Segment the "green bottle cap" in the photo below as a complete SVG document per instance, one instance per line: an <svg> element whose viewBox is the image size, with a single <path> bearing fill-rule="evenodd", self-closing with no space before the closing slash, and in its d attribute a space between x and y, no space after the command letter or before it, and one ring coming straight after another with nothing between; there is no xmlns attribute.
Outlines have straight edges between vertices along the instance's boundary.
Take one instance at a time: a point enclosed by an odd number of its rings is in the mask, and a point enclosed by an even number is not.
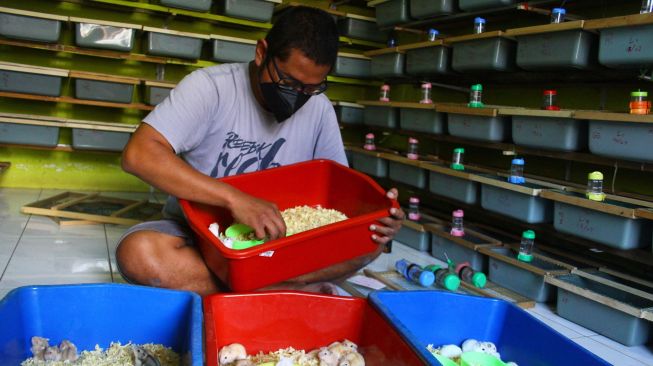
<svg viewBox="0 0 653 366"><path fill-rule="evenodd" d="M481 272L476 272L472 277L472 283L475 287L479 288L483 288L486 286L487 282L487 278L485 274Z"/></svg>
<svg viewBox="0 0 653 366"><path fill-rule="evenodd" d="M475 84L471 86L471 90L474 91L482 91L483 89L483 88L482 84Z"/></svg>
<svg viewBox="0 0 653 366"><path fill-rule="evenodd" d="M423 270L431 272L433 272L433 273L442 268L440 265L436 265L435 264L431 265L428 265L423 267Z"/></svg>
<svg viewBox="0 0 653 366"><path fill-rule="evenodd" d="M463 148L456 148L452 151L454 151L454 153L463 153L463 154L465 153L465 149Z"/></svg>
<svg viewBox="0 0 653 366"><path fill-rule="evenodd" d="M527 230L525 231L524 231L522 236L523 238L528 239L534 240L536 237L535 232L532 230Z"/></svg>
<svg viewBox="0 0 653 366"><path fill-rule="evenodd" d="M603 174L601 172L597 171L593 172L588 174L588 179L591 180L603 180L604 178Z"/></svg>
<svg viewBox="0 0 653 366"><path fill-rule="evenodd" d="M533 258L533 256L532 255L528 255L521 253L519 253L517 259L524 262L531 262Z"/></svg>
<svg viewBox="0 0 653 366"><path fill-rule="evenodd" d="M648 92L644 91L638 90L639 91L631 92L631 96L634 97L648 97Z"/></svg>
<svg viewBox="0 0 653 366"><path fill-rule="evenodd" d="M443 284L446 289L451 291L455 291L459 288L460 284L460 278L456 275L452 273L446 275L444 279Z"/></svg>

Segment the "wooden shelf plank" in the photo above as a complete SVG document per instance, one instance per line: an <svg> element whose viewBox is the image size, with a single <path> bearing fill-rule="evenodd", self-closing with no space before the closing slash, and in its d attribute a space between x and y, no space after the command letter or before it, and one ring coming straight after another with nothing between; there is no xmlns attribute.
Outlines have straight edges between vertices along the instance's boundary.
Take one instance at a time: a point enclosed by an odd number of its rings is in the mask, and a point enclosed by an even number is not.
<svg viewBox="0 0 653 366"><path fill-rule="evenodd" d="M5 148L11 148L9 149L18 148L36 150L54 151L75 152L71 145L66 145L60 144L56 146L52 147L40 146L32 145L18 144L14 144L0 143L0 148L4 147Z"/></svg>
<svg viewBox="0 0 653 366"><path fill-rule="evenodd" d="M34 17L45 19L55 20L62 21L68 21L69 17L68 16L45 13L32 11L13 8L5 7L0 7L0 12L9 14L25 16Z"/></svg>
<svg viewBox="0 0 653 366"><path fill-rule="evenodd" d="M237 37L228 36L216 34L210 34L210 38L213 39L223 40L233 42L248 44L255 45L257 44L257 40Z"/></svg>
<svg viewBox="0 0 653 366"><path fill-rule="evenodd" d="M595 275L586 271L582 270L574 269L572 273L599 283L606 285L637 296L653 301L653 293L649 293L620 283L600 276Z"/></svg>
<svg viewBox="0 0 653 366"><path fill-rule="evenodd" d="M418 109L435 109L435 104L428 104L409 102L387 102L368 100L358 101L357 102L359 105L368 106L393 107L399 108Z"/></svg>
<svg viewBox="0 0 653 366"><path fill-rule="evenodd" d="M635 214L637 217L646 219L651 220L653 220L653 210L651 209L638 208L637 210L636 208Z"/></svg>
<svg viewBox="0 0 653 366"><path fill-rule="evenodd" d="M521 193L526 195L533 196L539 196L543 191L542 189L530 187L526 185L515 184L499 179L501 177L472 174L470 176L470 180L507 190Z"/></svg>
<svg viewBox="0 0 653 366"><path fill-rule="evenodd" d="M477 251L491 257L519 268L523 269L541 276L566 274L570 273L572 267L567 265L563 266L558 263L555 263L549 260L550 258L537 253L532 254L536 258L558 266L560 268L555 270L549 269L544 269L534 265L534 264L521 261L515 258L511 257L495 252L493 247L480 247Z"/></svg>
<svg viewBox="0 0 653 366"><path fill-rule="evenodd" d="M6 92L0 92L0 97L41 101L50 102L74 104L97 106L102 107L135 109L149 111L154 110L153 106L137 103L126 104L122 103L105 102L79 99L64 96L62 97L54 97L38 95Z"/></svg>
<svg viewBox="0 0 653 366"><path fill-rule="evenodd" d="M498 109L492 106L486 106L483 108L471 108L464 104L456 103L435 103L435 109L440 112L468 115L481 116L496 117L498 114Z"/></svg>
<svg viewBox="0 0 653 366"><path fill-rule="evenodd" d="M177 36L187 37L194 38L203 39L207 40L210 39L210 35L206 34L187 32L169 29L159 28L146 26L142 28L144 32L160 33L165 34Z"/></svg>
<svg viewBox="0 0 653 366"><path fill-rule="evenodd" d="M85 79L90 80L105 81L126 84L136 85L140 84L141 80L137 78L95 73L91 72L79 71L70 70L69 77L74 78Z"/></svg>
<svg viewBox="0 0 653 366"><path fill-rule="evenodd" d="M399 47L391 47L387 48L384 48L365 52L364 55L368 57L372 57L386 54L401 53L405 53L405 51L399 49Z"/></svg>
<svg viewBox="0 0 653 366"><path fill-rule="evenodd" d="M527 108L515 107L507 107L498 107L498 115L515 116L540 117L561 118L574 118L574 110L566 110L552 111L548 110Z"/></svg>
<svg viewBox="0 0 653 366"><path fill-rule="evenodd" d="M442 39L437 39L434 41L427 41L409 44L397 46L399 50L404 51L415 49L428 48L433 47L444 46L444 40Z"/></svg>
<svg viewBox="0 0 653 366"><path fill-rule="evenodd" d="M137 129L138 125L130 125L119 123L111 123L91 121L71 120L56 120L44 118L40 118L39 116L27 117L20 117L0 115L0 122L39 126L44 126L66 128L77 128L82 129L103 131L124 132L132 133Z"/></svg>
<svg viewBox="0 0 653 366"><path fill-rule="evenodd" d="M557 32L561 31L583 29L585 21L583 20L575 20L577 21L572 21L560 23L556 23L526 27L510 29L506 30L505 35L513 37L529 35L536 34Z"/></svg>
<svg viewBox="0 0 653 366"><path fill-rule="evenodd" d="M144 85L147 86L157 87L168 88L172 88L176 87L176 83L162 81L150 80L144 80Z"/></svg>
<svg viewBox="0 0 653 366"><path fill-rule="evenodd" d="M444 44L450 44L469 41L485 39L499 37L509 38L504 31L499 30L495 31L486 32L478 34L471 34L459 36L451 37L444 38Z"/></svg>
<svg viewBox="0 0 653 366"><path fill-rule="evenodd" d="M645 115L638 115L634 114L613 112L601 111L578 110L574 112L574 116L579 119L599 120L606 121L622 122L641 123L653 123L653 114Z"/></svg>
<svg viewBox="0 0 653 366"><path fill-rule="evenodd" d="M364 108L364 105L363 105L356 103L341 101L332 101L332 104L335 106L340 106L358 108Z"/></svg>
<svg viewBox="0 0 653 366"><path fill-rule="evenodd" d="M621 16L589 20L586 21L584 27L586 29L599 29L619 27L630 26L644 25L649 24L653 24L653 14L632 14L634 15Z"/></svg>
<svg viewBox="0 0 653 366"><path fill-rule="evenodd" d="M63 77L69 77L69 70L63 69L54 68L37 66L6 62L0 62L0 70L14 71L19 72L35 74L54 76Z"/></svg>
<svg viewBox="0 0 653 366"><path fill-rule="evenodd" d="M560 202L601 212L633 219L637 218L635 212L635 208L624 207L604 202L599 202L590 200L584 197L582 197L552 190L546 190L541 192L541 197L559 202Z"/></svg>
<svg viewBox="0 0 653 366"><path fill-rule="evenodd" d="M344 52L338 52L338 56L340 57L355 58L365 60L370 60L370 58L364 55L354 53Z"/></svg>

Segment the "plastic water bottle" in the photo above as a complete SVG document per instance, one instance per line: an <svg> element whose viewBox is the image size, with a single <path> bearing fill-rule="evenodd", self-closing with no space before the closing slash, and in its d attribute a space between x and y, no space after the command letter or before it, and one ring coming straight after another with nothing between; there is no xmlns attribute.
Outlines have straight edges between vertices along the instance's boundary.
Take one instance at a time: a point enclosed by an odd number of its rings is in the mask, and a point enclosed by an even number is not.
<svg viewBox="0 0 653 366"><path fill-rule="evenodd" d="M375 143L375 137L373 133L369 133L365 135L365 143L363 147L365 150L372 151L376 150Z"/></svg>
<svg viewBox="0 0 653 366"><path fill-rule="evenodd" d="M651 102L647 100L648 96L648 92L639 90L637 91L631 92L631 97L629 106L630 108L630 114L635 114L644 115L649 114L651 107Z"/></svg>
<svg viewBox="0 0 653 366"><path fill-rule="evenodd" d="M432 42L436 40L437 39L439 35L439 31L438 31L435 29L432 28L428 30L428 40Z"/></svg>
<svg viewBox="0 0 653 366"><path fill-rule="evenodd" d="M415 197L409 197L409 202L408 219L412 221L418 221L421 219L421 215L419 209L419 198Z"/></svg>
<svg viewBox="0 0 653 366"><path fill-rule="evenodd" d="M554 8L551 13L551 23L560 23L564 22L566 14L566 10L563 8Z"/></svg>
<svg viewBox="0 0 653 366"><path fill-rule="evenodd" d="M640 14L651 13L653 13L653 0L643 0L642 2L642 6L640 12Z"/></svg>
<svg viewBox="0 0 653 366"><path fill-rule="evenodd" d="M386 102L390 102L390 85L386 84L385 84L380 87L380 94L379 101Z"/></svg>
<svg viewBox="0 0 653 366"><path fill-rule="evenodd" d="M523 158L513 158L511 164L510 175L508 178L508 182L515 184L524 184L525 180L523 174L525 162Z"/></svg>
<svg viewBox="0 0 653 366"><path fill-rule="evenodd" d="M464 232L464 222L463 224L464 216L464 212L461 208L452 212L452 223L450 233L453 236L459 237L463 237L465 235Z"/></svg>
<svg viewBox="0 0 653 366"><path fill-rule="evenodd" d="M533 258L533 252L535 236L535 232L531 230L528 230L523 232L518 255L518 260L525 262L531 262Z"/></svg>
<svg viewBox="0 0 653 366"><path fill-rule="evenodd" d="M452 169L457 170L464 170L464 165L463 165L465 149L463 148L455 148L453 151L452 161L451 166Z"/></svg>
<svg viewBox="0 0 653 366"><path fill-rule="evenodd" d="M481 272L474 270L471 266L469 262L465 262L457 265L455 271L458 275L461 280L465 282L469 283L478 288L484 288L487 283L487 278L485 274Z"/></svg>
<svg viewBox="0 0 653 366"><path fill-rule="evenodd" d="M435 283L441 287L451 291L455 291L459 288L460 284L460 278L451 269L437 265L431 265L424 267L424 271L432 272L435 276Z"/></svg>
<svg viewBox="0 0 653 366"><path fill-rule="evenodd" d="M426 83L422 83L421 88L422 94L422 98L420 101L421 104L432 104L433 102L431 98L432 84L427 82Z"/></svg>
<svg viewBox="0 0 653 366"><path fill-rule="evenodd" d="M470 100L468 104L469 107L474 108L481 108L485 106L482 102L482 96L483 88L482 84L476 84L471 86L470 93Z"/></svg>
<svg viewBox="0 0 653 366"><path fill-rule="evenodd" d="M423 269L418 265L410 262L404 259L396 261L395 266L396 270L401 274L407 279L422 286L426 287L430 286L434 283L435 279L435 275L431 272Z"/></svg>
<svg viewBox="0 0 653 366"><path fill-rule="evenodd" d="M484 18L478 17L474 19L474 34L479 34L484 32L485 30L486 21Z"/></svg>
<svg viewBox="0 0 653 366"><path fill-rule="evenodd" d="M543 98L542 109L547 110L560 110L560 108L557 104L557 91L555 90L544 90L543 94Z"/></svg>
<svg viewBox="0 0 653 366"><path fill-rule="evenodd" d="M407 158L413 160L418 160L419 158L418 148L419 142L417 139L410 137L408 140L408 147Z"/></svg>
<svg viewBox="0 0 653 366"><path fill-rule="evenodd" d="M596 171L588 174L588 182L587 186L586 197L591 200L600 202L605 200L605 195L603 192L603 173Z"/></svg>

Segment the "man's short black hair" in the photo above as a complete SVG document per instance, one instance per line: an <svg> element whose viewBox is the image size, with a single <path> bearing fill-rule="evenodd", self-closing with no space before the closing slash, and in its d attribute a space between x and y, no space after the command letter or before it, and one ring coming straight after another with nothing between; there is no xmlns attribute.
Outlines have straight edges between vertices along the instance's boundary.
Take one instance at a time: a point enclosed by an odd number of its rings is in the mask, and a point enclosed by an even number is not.
<svg viewBox="0 0 653 366"><path fill-rule="evenodd" d="M333 66L337 57L339 37L337 26L331 15L320 9L302 6L297 6L285 11L276 21L266 37L268 48L268 57L276 57L283 61L289 57L291 49L298 49L318 65L324 65Z"/></svg>

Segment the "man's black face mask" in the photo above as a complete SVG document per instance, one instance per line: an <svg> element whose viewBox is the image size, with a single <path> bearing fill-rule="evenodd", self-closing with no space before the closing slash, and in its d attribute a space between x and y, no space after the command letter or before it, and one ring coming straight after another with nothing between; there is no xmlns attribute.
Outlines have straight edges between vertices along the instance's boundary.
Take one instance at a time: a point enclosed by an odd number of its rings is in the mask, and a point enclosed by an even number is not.
<svg viewBox="0 0 653 366"><path fill-rule="evenodd" d="M278 82L270 82L260 83L260 87L264 101L269 110L273 113L278 124L288 119L306 103L312 96L298 90L294 87L283 83L288 80L297 82L293 79L290 79L281 73L272 56L264 61L263 67L268 67L268 71L271 75L268 64L272 63L279 78ZM262 68L259 74L259 79L261 78Z"/></svg>

